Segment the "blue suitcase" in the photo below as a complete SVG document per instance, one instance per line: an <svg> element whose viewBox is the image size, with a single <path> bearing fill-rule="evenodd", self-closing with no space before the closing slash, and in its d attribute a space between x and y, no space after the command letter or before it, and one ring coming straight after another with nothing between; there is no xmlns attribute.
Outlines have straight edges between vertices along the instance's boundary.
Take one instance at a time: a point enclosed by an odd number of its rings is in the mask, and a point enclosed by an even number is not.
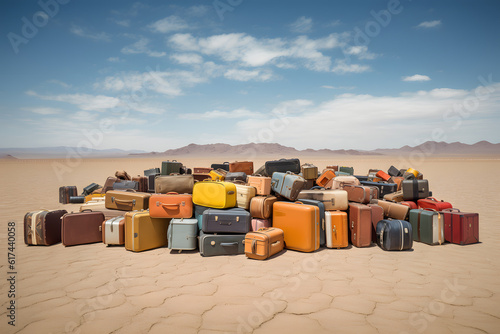
<svg viewBox="0 0 500 334"><path fill-rule="evenodd" d="M304 188L306 184L306 180L300 176L290 172L284 173L278 172L274 172L272 175L271 188L274 192L292 201L296 200L300 192Z"/></svg>
<svg viewBox="0 0 500 334"><path fill-rule="evenodd" d="M197 219L191 218L187 219L181 218L171 219L167 232L168 246L169 249L180 250L193 250L197 248L198 224Z"/></svg>
<svg viewBox="0 0 500 334"><path fill-rule="evenodd" d="M202 231L206 233L214 233L245 234L251 231L251 216L249 212L240 208L218 209L211 208L204 211L202 216Z"/></svg>

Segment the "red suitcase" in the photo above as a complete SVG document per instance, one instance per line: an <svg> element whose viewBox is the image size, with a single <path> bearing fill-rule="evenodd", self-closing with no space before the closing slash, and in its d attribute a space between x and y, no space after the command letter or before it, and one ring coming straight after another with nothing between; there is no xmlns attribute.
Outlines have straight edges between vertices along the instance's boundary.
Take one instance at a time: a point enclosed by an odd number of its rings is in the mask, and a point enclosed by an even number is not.
<svg viewBox="0 0 500 334"><path fill-rule="evenodd" d="M423 209L426 208L433 209L437 211L442 211L446 209L449 209L453 207L451 203L437 200L436 198L432 197L428 197L424 199L420 199L417 201L418 207Z"/></svg>
<svg viewBox="0 0 500 334"><path fill-rule="evenodd" d="M446 209L441 212L443 216L444 224L444 233L445 241L462 245L470 244L479 242L479 213L467 213L461 212L457 209L453 208L451 209Z"/></svg>
<svg viewBox="0 0 500 334"><path fill-rule="evenodd" d="M367 247L371 245L372 235L372 225L371 208L367 205L356 203L349 203L349 223L351 242L355 247Z"/></svg>
<svg viewBox="0 0 500 334"><path fill-rule="evenodd" d="M409 209L416 209L418 208L417 204L413 201L403 201L398 203L409 207L411 208Z"/></svg>
<svg viewBox="0 0 500 334"><path fill-rule="evenodd" d="M376 204L368 204L368 205L371 209L372 232L372 242L376 243L376 239L377 237L376 233L377 223L382 220L384 219L384 209L380 206Z"/></svg>

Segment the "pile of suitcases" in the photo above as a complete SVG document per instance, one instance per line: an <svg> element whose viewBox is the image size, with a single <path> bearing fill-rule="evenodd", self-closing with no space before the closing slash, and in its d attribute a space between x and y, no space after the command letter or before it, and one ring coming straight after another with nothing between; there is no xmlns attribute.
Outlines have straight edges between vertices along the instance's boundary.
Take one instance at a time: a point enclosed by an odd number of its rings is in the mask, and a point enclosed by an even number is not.
<svg viewBox="0 0 500 334"><path fill-rule="evenodd" d="M399 170L392 165L387 172L371 168L366 175L355 175L352 167L332 165L319 172L317 167L311 164L300 164L299 159L281 159L267 162L255 172L251 161L215 164L209 168L203 167L187 168L177 161L164 161L160 168L145 169L144 175L132 178L124 171L117 171L114 177L109 177L102 188L94 183L86 187L82 195L84 203L78 213L69 213L64 210L34 211L26 214L24 220L25 243L29 245L49 245L61 242L65 246L102 242L107 245L122 245L126 249L135 252L164 247L181 252L198 250L204 256L243 254L252 259L266 259L286 249L310 253L324 246L328 248L368 247L375 243L384 250L410 250L414 240L435 246L448 242L463 245L479 242L478 214L461 212L449 203L432 197L428 181L415 169ZM75 187L60 187L60 203L69 203L77 192Z"/></svg>

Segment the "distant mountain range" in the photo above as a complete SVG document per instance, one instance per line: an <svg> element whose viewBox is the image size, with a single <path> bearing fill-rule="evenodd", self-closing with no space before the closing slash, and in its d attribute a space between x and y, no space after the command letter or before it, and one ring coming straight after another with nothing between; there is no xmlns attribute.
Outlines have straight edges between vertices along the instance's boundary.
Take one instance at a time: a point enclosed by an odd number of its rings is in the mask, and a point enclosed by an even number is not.
<svg viewBox="0 0 500 334"><path fill-rule="evenodd" d="M500 155L500 143L495 144L485 141L481 141L471 145L458 142L450 143L429 141L413 147L405 146L395 149L355 150L308 149L300 150L275 143L269 143L233 145L219 143L206 145L190 144L180 148L167 150L163 152L149 152L138 150L130 150L112 149L100 150L92 149L87 154L81 155L83 158L126 157L176 156L211 156L215 155L232 156L247 156L251 154L258 156L308 156L333 155L356 156L408 155L414 152L422 152L425 156L438 155L450 156L473 155ZM60 146L60 147L28 148L0 148L0 159L33 158L63 158L72 152L78 152L77 148Z"/></svg>

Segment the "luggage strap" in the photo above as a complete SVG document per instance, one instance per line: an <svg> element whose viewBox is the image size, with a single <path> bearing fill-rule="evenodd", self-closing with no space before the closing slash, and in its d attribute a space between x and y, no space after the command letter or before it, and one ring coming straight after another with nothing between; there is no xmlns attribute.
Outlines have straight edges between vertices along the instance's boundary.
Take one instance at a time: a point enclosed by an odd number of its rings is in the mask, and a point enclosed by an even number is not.
<svg viewBox="0 0 500 334"><path fill-rule="evenodd" d="M418 240L416 241L421 241L420 230L420 224L421 212L423 211L419 211L418 213L418 217L417 226Z"/></svg>
<svg viewBox="0 0 500 334"><path fill-rule="evenodd" d="M413 187L412 192L413 192L412 196L413 194L413 200L420 198L418 196L418 181L417 179L413 179L412 181Z"/></svg>
<svg viewBox="0 0 500 334"><path fill-rule="evenodd" d="M37 239L36 228L38 217L42 212L49 211L47 210L40 210L42 211L38 211L32 215L31 220L31 228L30 232L33 246L34 245L37 245Z"/></svg>
<svg viewBox="0 0 500 334"><path fill-rule="evenodd" d="M383 243L383 238L385 229L385 225L384 225L381 230L379 240L380 245L382 249L386 250Z"/></svg>
<svg viewBox="0 0 500 334"><path fill-rule="evenodd" d="M438 212L437 211L438 217L438 240L440 246L443 242L442 237L442 215Z"/></svg>

